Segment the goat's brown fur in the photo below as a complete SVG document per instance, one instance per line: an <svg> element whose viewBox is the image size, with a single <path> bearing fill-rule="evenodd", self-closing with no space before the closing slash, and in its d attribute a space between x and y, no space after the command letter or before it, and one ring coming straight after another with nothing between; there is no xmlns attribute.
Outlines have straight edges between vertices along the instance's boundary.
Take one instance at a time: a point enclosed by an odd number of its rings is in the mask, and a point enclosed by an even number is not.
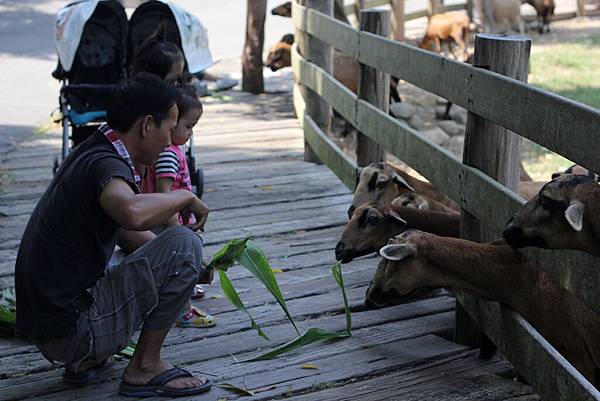
<svg viewBox="0 0 600 401"><path fill-rule="evenodd" d="M429 21L426 32L419 45L420 48L429 49L432 43L434 44L434 51L438 53L442 52L441 43L446 42L449 49L452 42L456 43L461 50L465 60L468 58L467 50L468 46L470 29L469 30L470 21L469 17L463 12L455 11L438 14L434 14Z"/></svg>
<svg viewBox="0 0 600 401"><path fill-rule="evenodd" d="M369 202L358 207L345 227L336 247L336 259L346 263L357 257L373 253L386 244L389 239L409 229L414 228L435 233L439 235L459 237L460 233L460 216L456 211L444 212L393 205L380 202Z"/></svg>
<svg viewBox="0 0 600 401"><path fill-rule="evenodd" d="M535 246L554 249L572 249L584 251L600 257L600 200L600 185L588 176L578 175L561 175L545 185L540 192L523 206L521 210L514 215L508 223L503 234L508 243L515 247Z"/></svg>
<svg viewBox="0 0 600 401"><path fill-rule="evenodd" d="M438 237L432 234L416 231L409 231L390 241L390 245L380 250L384 256L395 260L382 259L367 292L366 305L379 307L405 300L413 291L424 288L451 287L473 292L482 297L500 302L517 311L527 320L564 356L593 384L600 365L600 347L597 340L600 336L600 319L597 314L582 303L570 292L557 283L551 280L535 261L530 260L501 241L489 244L481 244L459 239Z"/></svg>

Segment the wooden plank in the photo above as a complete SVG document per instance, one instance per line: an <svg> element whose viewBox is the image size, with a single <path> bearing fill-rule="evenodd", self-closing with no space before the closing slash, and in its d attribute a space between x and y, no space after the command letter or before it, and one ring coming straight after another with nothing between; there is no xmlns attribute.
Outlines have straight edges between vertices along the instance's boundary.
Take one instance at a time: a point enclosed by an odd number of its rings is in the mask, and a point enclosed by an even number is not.
<svg viewBox="0 0 600 401"><path fill-rule="evenodd" d="M317 155L339 178L352 192L357 184L357 168L356 163L352 160L340 149L322 132L309 115L305 115L304 127L306 140Z"/></svg>
<svg viewBox="0 0 600 401"><path fill-rule="evenodd" d="M392 345L388 344L369 344L368 348L360 348L358 337L351 337L333 347L321 346L314 350L304 350L302 354L293 353L289 356L266 362L256 362L232 366L233 361L229 356L222 358L184 365L193 372L209 372L224 381L233 382L243 387L245 383L248 389L262 389L252 399L263 400L310 388L315 384L359 377L414 365L424 359L444 358L464 351L465 348L431 335L420 337L401 340ZM102 377L105 383L79 388L76 395L71 391L64 391L65 386L53 383L48 378L31 383L28 392L35 393L37 400L58 400L65 401L92 398L96 400L115 399L120 372L113 368L110 373ZM209 393L194 397L194 400L214 400L222 397L232 400L241 397L215 386ZM320 369L307 370L301 368L304 363L315 363ZM353 344L354 348L346 349L345 344ZM7 396L14 396L12 391ZM99 392L100 387L105 390Z"/></svg>
<svg viewBox="0 0 600 401"><path fill-rule="evenodd" d="M465 348L433 337L426 334L449 330L452 323L452 315L448 312L437 313L399 321L390 321L385 313L379 313L379 321L388 323L383 326L367 312L357 313L357 326L352 338L338 342L335 347L323 344L296 351L275 360L236 365L230 355L235 355L240 359L245 359L262 348L276 346L289 340L294 335L289 324L270 325L268 332L272 340L268 343L257 335L246 331L233 331L225 336L209 336L201 335L203 350L200 354L190 353L190 341L197 341L199 336L191 335L190 330L173 329L167 340L166 348L169 352L171 363L184 364L193 371L210 372L218 377L240 378L252 371L262 373L264 380L273 380L269 371L293 366L300 367L303 359L314 360L346 355L347 360L352 360L348 354L358 349L373 357L381 358L378 349L389 351L392 343L401 345L403 340L408 341L407 346L412 348L408 353L414 356L430 349L434 351L434 355L454 353ZM15 377L0 381L0 390L6 398L18 398L20 394L35 396L54 393L60 391L62 396L76 395L69 392L69 387L52 378L61 375L56 371L41 371L43 366L49 367L47 362L38 354L39 361L34 362L40 373L21 377ZM321 327L327 330L339 330L344 323L343 316L325 316L306 322L312 327ZM98 393L92 385L78 390L77 395L83 399L90 394ZM121 372L117 369L112 369L104 379L114 381L119 380ZM18 371L13 364L12 368L3 363L5 377ZM418 305L411 305L417 309L434 311L433 303L422 308ZM383 364L378 365L384 369L393 364L383 358ZM405 316L413 315L409 307L400 313ZM10 361L19 365L18 355ZM429 348L426 344L432 344L432 340L438 347ZM362 325L363 317L368 321L370 325ZM389 357L393 360L397 353L392 351ZM201 331L206 334L217 328ZM425 335L421 340L412 338ZM29 361L33 362L35 357L29 357ZM8 362L9 358L4 358L3 362Z"/></svg>
<svg viewBox="0 0 600 401"><path fill-rule="evenodd" d="M356 58L358 53L358 35L356 30L349 25L335 19L322 13L310 9L306 11L306 24L305 29L307 33L320 38L325 42L351 57Z"/></svg>
<svg viewBox="0 0 600 401"><path fill-rule="evenodd" d="M484 301L473 297L464 297L462 293L458 293L457 297L471 315L507 358L513 363L515 367L536 390L545 401L557 401L600 400L600 392L590 383L531 326L519 315L513 311L495 302Z"/></svg>
<svg viewBox="0 0 600 401"><path fill-rule="evenodd" d="M356 120L356 103L357 95L318 66L308 62L296 51L295 45L292 49L292 63L297 79L320 96L337 111L345 117L348 121L353 122Z"/></svg>
<svg viewBox="0 0 600 401"><path fill-rule="evenodd" d="M600 148L600 134L596 128L600 121L600 110L542 90L496 73L444 58L439 55L361 31L359 58L359 62L372 66L462 106L472 112L488 119L594 171L600 171L600 161L589 149Z"/></svg>
<svg viewBox="0 0 600 401"><path fill-rule="evenodd" d="M297 396L294 400L301 401L340 400L351 401L374 401L385 400L420 401L466 401L470 400L485 401L515 400L526 401L541 400L530 387L502 376L512 368L507 362L499 359L483 360L479 359L474 351L467 351L457 355L384 375L348 383L334 383L327 389Z"/></svg>

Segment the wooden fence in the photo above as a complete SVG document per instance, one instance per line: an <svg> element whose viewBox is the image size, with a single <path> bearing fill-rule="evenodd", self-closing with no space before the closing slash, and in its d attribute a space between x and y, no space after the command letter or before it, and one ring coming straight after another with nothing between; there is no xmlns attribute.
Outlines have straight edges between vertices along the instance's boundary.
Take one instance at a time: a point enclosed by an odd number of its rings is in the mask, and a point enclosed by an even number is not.
<svg viewBox="0 0 600 401"><path fill-rule="evenodd" d="M463 3L452 4L446 5L443 1L437 0L428 0L428 8L404 14L404 0L399 3L394 3L400 0L357 0L354 4L349 4L344 6L344 12L348 15L353 15L358 19L357 11L362 10L371 9L384 6L390 6L394 12L395 18L398 18L398 13L402 13L404 22L421 18L428 17L433 13L441 13L451 11L466 10L468 14L472 17L474 4L474 0L467 0ZM576 11L566 12L562 12L554 15L553 20L560 20L569 19L589 14L592 15L598 15L599 11L586 12L585 0L573 0ZM535 20L535 16L525 16L525 21L531 21ZM399 39L396 35L394 38Z"/></svg>
<svg viewBox="0 0 600 401"><path fill-rule="evenodd" d="M353 191L357 181L357 164L340 150L326 135L327 107L331 106L363 134L412 167L459 204L464 212L473 216L494 233L499 234L508 220L524 203L522 198L478 169L464 163L449 152L428 140L405 123L394 118L340 84L331 74L331 49L335 48L357 61L361 68L372 68L399 78L461 106L469 110L467 127L477 118L494 123L543 146L593 171L600 171L600 160L595 153L600 147L600 111L488 70L453 61L439 56L369 32L359 31L332 18L330 0L305 0L305 7L293 1L293 19L300 41L293 49L292 64L297 81L304 89L294 88L294 107L303 126L307 148L323 162ZM600 393L519 315L497 303L485 301L459 293L461 304L515 367L545 400L600 400ZM600 314L600 271L597 258L576 251L555 251L529 249L523 252L530 258L536 258L550 275L596 312ZM308 61L323 60L323 66ZM316 6L330 14L317 11ZM297 50L302 45L302 57Z"/></svg>

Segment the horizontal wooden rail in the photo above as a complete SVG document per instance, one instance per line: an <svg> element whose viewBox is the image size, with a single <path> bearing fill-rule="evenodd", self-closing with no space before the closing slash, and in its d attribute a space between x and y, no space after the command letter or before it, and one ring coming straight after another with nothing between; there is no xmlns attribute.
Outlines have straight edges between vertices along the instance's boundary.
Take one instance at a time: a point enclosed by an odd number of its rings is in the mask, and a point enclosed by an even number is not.
<svg viewBox="0 0 600 401"><path fill-rule="evenodd" d="M524 202L520 196L509 190L477 169L465 165L450 152L424 138L420 133L403 122L391 117L377 108L363 101L319 67L306 61L295 50L292 54L294 69L300 82L319 94L337 111L362 133L375 141L416 170L442 191L500 235L507 221L517 212ZM597 290L600 286L600 270L597 266L598 258L577 252L528 249L524 253L540 259L545 270L556 280L576 295L583 302L600 314L600 300L597 296ZM494 205L493 209L485 205Z"/></svg>
<svg viewBox="0 0 600 401"><path fill-rule="evenodd" d="M367 0L363 2L363 9L369 9L389 5L391 0ZM428 10L424 9L410 13L407 13L404 18L404 21L407 21L425 17L428 15ZM455 4L443 6L440 8L440 12L444 12L462 10L466 9L466 3L461 3L459 4ZM346 15L354 15L356 10L354 4L344 6L344 11Z"/></svg>
<svg viewBox="0 0 600 401"><path fill-rule="evenodd" d="M317 125L310 116L305 115L304 127L305 137L311 148L314 152L338 177L351 191L354 191L357 181L357 164L343 152Z"/></svg>
<svg viewBox="0 0 600 401"><path fill-rule="evenodd" d="M365 32L359 32L324 15L313 10L306 11L303 7L296 6L296 13L312 19L313 23L298 27L315 36L319 31L318 25L334 23L344 26L345 47L351 50L350 55L357 54L359 62L381 70L446 99L519 134L593 171L600 171L600 159L588 149L600 149L600 131L598 127L600 119L600 110L486 70L451 60L421 49ZM328 37L319 38L338 48L338 44ZM350 31L354 32L356 39L351 39ZM356 42L358 46L357 52L353 47Z"/></svg>
<svg viewBox="0 0 600 401"><path fill-rule="evenodd" d="M542 398L547 401L555 400L560 401L579 401L600 400L600 392L584 377L578 371L519 314L496 302L485 301L458 291L456 295L460 302L490 338L502 352L505 357L511 361L517 370L535 389Z"/></svg>

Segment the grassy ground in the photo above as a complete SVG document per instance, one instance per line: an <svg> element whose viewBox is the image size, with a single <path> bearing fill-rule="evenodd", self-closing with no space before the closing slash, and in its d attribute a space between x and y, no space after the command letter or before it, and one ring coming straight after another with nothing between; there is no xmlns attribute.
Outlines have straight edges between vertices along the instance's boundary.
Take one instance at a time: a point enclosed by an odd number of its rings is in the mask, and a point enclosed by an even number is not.
<svg viewBox="0 0 600 401"><path fill-rule="evenodd" d="M545 43L538 45L534 44L531 57L531 69L529 77L530 83L544 89L600 109L600 33L595 32L585 37L572 38L556 43ZM523 147L524 155L524 163L527 170L534 179L543 180L549 179L552 172L563 170L572 164L569 160L557 155L534 143L526 140Z"/></svg>
<svg viewBox="0 0 600 401"><path fill-rule="evenodd" d="M600 109L600 33L587 38L579 39L565 43L549 44L539 47L533 46L531 60L531 72L529 78L531 83L542 88Z"/></svg>

